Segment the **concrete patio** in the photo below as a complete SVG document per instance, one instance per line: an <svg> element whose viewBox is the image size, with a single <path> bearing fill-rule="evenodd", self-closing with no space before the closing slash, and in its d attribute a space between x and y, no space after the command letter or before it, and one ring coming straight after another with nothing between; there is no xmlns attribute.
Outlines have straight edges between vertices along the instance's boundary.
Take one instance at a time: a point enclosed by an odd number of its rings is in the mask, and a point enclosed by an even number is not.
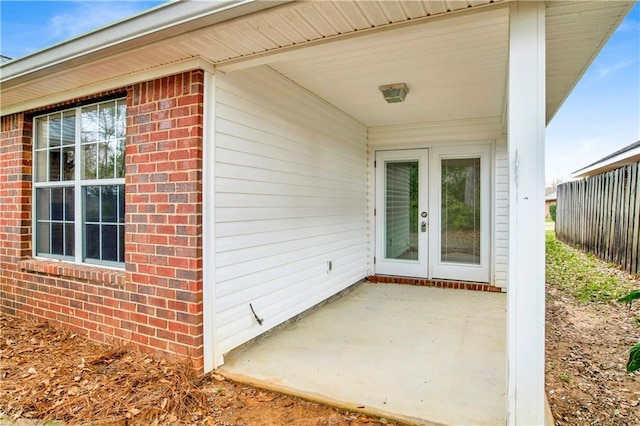
<svg viewBox="0 0 640 426"><path fill-rule="evenodd" d="M359 411L417 424L494 425L506 423L506 294L384 284L363 283L344 296L324 306L298 321L287 325L254 344L239 349L228 354L219 372L231 379Z"/></svg>

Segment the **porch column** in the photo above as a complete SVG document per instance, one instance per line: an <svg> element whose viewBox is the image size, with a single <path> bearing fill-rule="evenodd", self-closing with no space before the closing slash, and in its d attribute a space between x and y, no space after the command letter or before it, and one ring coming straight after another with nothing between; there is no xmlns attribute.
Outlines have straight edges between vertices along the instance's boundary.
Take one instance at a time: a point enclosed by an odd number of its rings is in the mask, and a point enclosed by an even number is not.
<svg viewBox="0 0 640 426"><path fill-rule="evenodd" d="M507 417L509 425L543 425L545 420L545 401L544 378L545 369L544 330L545 312L544 177L545 91L545 3L536 1L518 1L511 5L510 29L508 103L508 148L510 181L509 190L509 247L508 270L508 410Z"/></svg>
<svg viewBox="0 0 640 426"><path fill-rule="evenodd" d="M204 372L208 372L223 364L222 355L216 351L215 330L215 303L216 299L215 266L215 175L214 171L215 155L215 148L216 86L214 73L205 70L204 77L203 140L203 160L202 165L203 175L203 225L202 242L203 264L203 338Z"/></svg>

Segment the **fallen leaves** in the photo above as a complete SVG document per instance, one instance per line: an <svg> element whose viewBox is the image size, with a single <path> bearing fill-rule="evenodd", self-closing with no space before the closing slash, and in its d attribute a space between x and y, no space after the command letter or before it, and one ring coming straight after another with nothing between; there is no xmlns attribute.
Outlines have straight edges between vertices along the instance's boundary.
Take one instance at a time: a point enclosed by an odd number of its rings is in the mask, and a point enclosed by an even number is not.
<svg viewBox="0 0 640 426"><path fill-rule="evenodd" d="M208 394L199 389L199 381L188 364L155 359L147 355L122 347L111 348L79 338L74 334L26 320L2 316L0 320L3 338L0 344L0 376L4 377L0 384L0 411L14 419L22 417L46 420L59 420L77 423L106 421L115 422L125 419L133 419L140 423L150 422L156 419L172 422L193 412L194 408L205 404Z"/></svg>
<svg viewBox="0 0 640 426"><path fill-rule="evenodd" d="M72 424L149 425L204 425L208 426L243 425L278 426L285 424L302 426L321 425L351 426L395 423L329 407L294 397L235 383L216 373L200 378L195 377L188 364L155 357L122 347L111 347L92 342L80 336L33 321L0 315L0 425L6 419L60 420Z"/></svg>
<svg viewBox="0 0 640 426"><path fill-rule="evenodd" d="M549 402L557 425L572 425L595 424L620 425L640 424L640 385L635 374L627 374L625 366L629 342L633 342L640 333L638 329L624 330L625 325L630 324L634 314L622 305L602 304L583 304L561 289L548 285L547 306L546 385Z"/></svg>

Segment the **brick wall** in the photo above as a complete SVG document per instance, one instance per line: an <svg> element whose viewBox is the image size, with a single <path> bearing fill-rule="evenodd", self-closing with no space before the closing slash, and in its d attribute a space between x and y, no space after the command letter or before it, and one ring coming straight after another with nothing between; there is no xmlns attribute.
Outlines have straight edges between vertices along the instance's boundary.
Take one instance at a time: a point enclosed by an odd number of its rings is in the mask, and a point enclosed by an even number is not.
<svg viewBox="0 0 640 426"><path fill-rule="evenodd" d="M31 259L32 220L31 215L31 112L2 117L0 157L0 283L0 307L9 314L35 317L86 334L92 339L107 342L130 342L142 349L189 357L197 370L203 370L202 291L202 179L202 138L204 74L198 70L126 87L127 104L126 186L126 272L95 267ZM73 100L52 108L80 101ZM104 93L93 98L104 97Z"/></svg>
<svg viewBox="0 0 640 426"><path fill-rule="evenodd" d="M25 288L25 283L19 283L21 275L17 269L18 262L31 254L32 246L31 230L32 226L32 191L31 187L32 173L32 121L21 113L1 117L0 140L0 306L2 311L14 315L19 311L31 291Z"/></svg>

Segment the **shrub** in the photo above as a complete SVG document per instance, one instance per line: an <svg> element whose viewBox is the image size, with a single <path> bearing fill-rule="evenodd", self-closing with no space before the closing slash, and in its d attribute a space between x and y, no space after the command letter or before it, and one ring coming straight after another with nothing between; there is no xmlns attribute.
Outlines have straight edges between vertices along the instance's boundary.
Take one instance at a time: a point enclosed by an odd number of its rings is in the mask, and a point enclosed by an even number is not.
<svg viewBox="0 0 640 426"><path fill-rule="evenodd" d="M556 218L557 204L551 204L549 207L550 214L552 221L556 222Z"/></svg>

